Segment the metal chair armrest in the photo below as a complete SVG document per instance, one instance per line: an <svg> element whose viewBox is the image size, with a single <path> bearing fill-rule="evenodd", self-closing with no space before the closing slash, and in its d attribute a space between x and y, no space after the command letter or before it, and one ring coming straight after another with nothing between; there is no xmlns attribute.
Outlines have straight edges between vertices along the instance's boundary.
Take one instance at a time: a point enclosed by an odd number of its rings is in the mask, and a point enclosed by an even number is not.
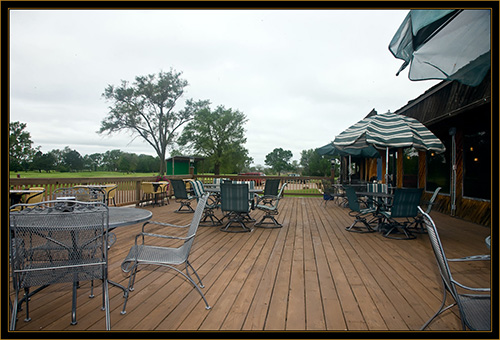
<svg viewBox="0 0 500 340"><path fill-rule="evenodd" d="M475 261L490 261L490 255L472 255L474 256L470 256L459 258L448 259L449 262L456 262Z"/></svg>
<svg viewBox="0 0 500 340"><path fill-rule="evenodd" d="M462 288L467 290L479 292L490 292L490 288L476 288L467 286L460 283L455 280L452 280L453 283Z"/></svg>

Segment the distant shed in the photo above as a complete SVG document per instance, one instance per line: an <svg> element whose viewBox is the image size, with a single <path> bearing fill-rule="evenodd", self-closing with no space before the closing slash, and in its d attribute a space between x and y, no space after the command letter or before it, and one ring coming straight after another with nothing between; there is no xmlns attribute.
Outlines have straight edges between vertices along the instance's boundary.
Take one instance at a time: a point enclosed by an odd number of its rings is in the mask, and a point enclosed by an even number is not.
<svg viewBox="0 0 500 340"><path fill-rule="evenodd" d="M193 175L198 173L198 169L200 168L200 163L205 160L203 157L183 156L174 156L166 160L167 165L166 168L166 175L189 175L189 174Z"/></svg>

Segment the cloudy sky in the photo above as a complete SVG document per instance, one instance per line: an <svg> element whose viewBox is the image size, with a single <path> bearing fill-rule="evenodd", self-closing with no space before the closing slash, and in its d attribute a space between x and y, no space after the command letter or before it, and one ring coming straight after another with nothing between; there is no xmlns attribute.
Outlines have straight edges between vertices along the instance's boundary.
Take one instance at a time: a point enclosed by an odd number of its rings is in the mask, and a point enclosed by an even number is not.
<svg viewBox="0 0 500 340"><path fill-rule="evenodd" d="M247 148L255 164L264 165L265 156L277 147L292 151L294 160L300 160L300 151L320 147L333 140L336 135L365 116L373 109L381 113L395 111L434 85L438 81L409 81L406 69L397 78L395 74L403 62L394 58L387 47L409 10L280 9L224 10L137 9L119 10L33 10L10 10L10 121L25 122L35 145L44 152L68 146L83 155L117 149L128 152L156 155L148 144L125 133L109 135L97 135L102 120L107 115L109 103L101 96L108 84L117 85L123 80L133 82L136 76L174 70L182 72L189 85L184 99L210 100L213 108L220 105L243 112L249 118L246 126Z"/></svg>

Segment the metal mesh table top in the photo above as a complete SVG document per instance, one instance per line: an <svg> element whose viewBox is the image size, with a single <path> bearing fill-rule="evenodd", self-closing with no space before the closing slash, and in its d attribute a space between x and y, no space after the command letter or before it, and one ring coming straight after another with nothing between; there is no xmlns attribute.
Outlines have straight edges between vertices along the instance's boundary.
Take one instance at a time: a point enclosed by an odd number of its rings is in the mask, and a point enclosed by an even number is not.
<svg viewBox="0 0 500 340"><path fill-rule="evenodd" d="M148 210L136 208L128 207L109 207L109 229L140 223L149 220L152 216L152 212Z"/></svg>

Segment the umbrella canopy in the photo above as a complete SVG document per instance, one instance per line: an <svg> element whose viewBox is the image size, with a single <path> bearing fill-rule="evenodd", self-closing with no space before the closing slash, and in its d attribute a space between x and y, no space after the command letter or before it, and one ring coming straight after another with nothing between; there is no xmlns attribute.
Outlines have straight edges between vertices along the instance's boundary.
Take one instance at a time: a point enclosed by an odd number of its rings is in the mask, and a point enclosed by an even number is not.
<svg viewBox="0 0 500 340"><path fill-rule="evenodd" d="M400 148L413 147L418 150L431 150L439 153L445 151L445 147L437 137L420 122L413 118L393 113L388 112L386 113L367 117L348 128L336 137L334 141L334 147L341 148L372 145L377 148Z"/></svg>
<svg viewBox="0 0 500 340"><path fill-rule="evenodd" d="M450 80L457 80L467 85L474 86L479 85L490 68L490 10L411 10L389 44L389 49L395 57L404 61L397 75L411 63L409 74L409 80L439 79Z"/></svg>
<svg viewBox="0 0 500 340"><path fill-rule="evenodd" d="M363 144L365 145L359 145L355 144L351 146L341 147L335 147L332 142L328 144L323 146L317 149L317 151L320 155L337 156L335 155L344 156L348 156L368 158L376 158L380 157L380 153L371 145Z"/></svg>

